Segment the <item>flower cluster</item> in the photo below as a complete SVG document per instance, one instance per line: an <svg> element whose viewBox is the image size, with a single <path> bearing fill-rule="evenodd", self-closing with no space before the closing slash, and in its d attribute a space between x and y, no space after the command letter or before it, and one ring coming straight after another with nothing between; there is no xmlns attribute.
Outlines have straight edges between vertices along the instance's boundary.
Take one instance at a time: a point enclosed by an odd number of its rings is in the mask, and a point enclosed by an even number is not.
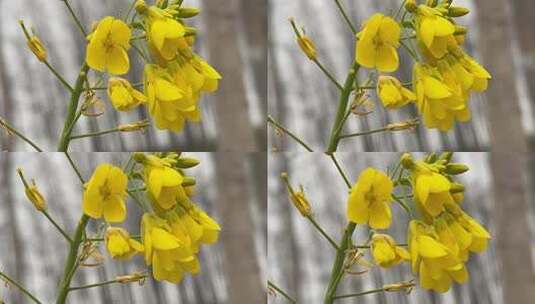
<svg viewBox="0 0 535 304"><path fill-rule="evenodd" d="M216 242L219 235L220 225L191 200L195 192L195 178L185 175L185 170L200 164L197 160L172 153L148 155L136 152L133 157L136 162L127 175L121 168L108 164L99 165L86 185L83 197L83 210L86 215L95 219L104 218L108 226L104 238L107 250L113 258L128 259L137 254L143 254L147 265L151 265L154 279L177 283L181 281L185 273L196 274L201 270L197 255L202 244L210 244ZM141 236L137 239L123 228L111 226L112 223L121 223L126 219L127 211L125 199L129 194L145 211L141 221ZM128 183L141 184L137 189L128 190ZM142 191L146 193L146 199L138 197L136 193Z"/></svg>
<svg viewBox="0 0 535 304"><path fill-rule="evenodd" d="M130 70L130 60L127 52L133 47L145 61L143 81L144 93L140 92L128 80L118 77L109 77L107 93L114 108L119 111L130 111L141 105L146 105L150 114L154 119L157 128L180 132L184 127L186 121L200 122L201 118L199 103L202 93L216 91L221 75L193 50L196 34L196 29L187 25L185 19L195 16L200 12L196 9L181 6L183 1L158 1L156 5L149 6L143 0L139 0L134 4L138 15L129 23L110 16L104 18L95 25L92 33L87 37L88 41L86 56L86 64L94 70L115 75L124 75ZM145 54L145 48L149 51L150 55Z"/></svg>
<svg viewBox="0 0 535 304"><path fill-rule="evenodd" d="M462 283L468 279L468 272L465 265L471 252L478 253L485 251L491 237L488 231L461 208L465 187L454 180L454 176L468 171L468 167L463 164L451 162L452 153L444 153L440 156L432 155L420 161L414 161L408 153L403 155L398 166L391 175L397 177L394 182L384 173L372 168L368 168L362 172L349 197L347 214L349 221L360 224L367 224L374 229L388 229L392 222L390 203L395 200L401 204L411 215L408 232L408 251L396 243L392 237L374 232L370 242L371 253L377 265L387 268L409 260L414 273L419 274L421 287L439 292L445 292L449 290L453 282ZM414 216L409 207L393 193L396 186L410 187L412 194L408 196L419 216Z"/></svg>
<svg viewBox="0 0 535 304"><path fill-rule="evenodd" d="M451 0L429 1L424 4L417 5L415 0L407 0L405 4L406 13L400 20L377 13L364 22L361 31L357 34L356 63L367 68L374 68L383 73L395 72L399 66L398 48L402 44L415 59L412 77L412 92L402 86L400 82L393 77L380 76L377 85L378 96L387 108L398 108L407 104L411 101L415 103L427 128L437 128L443 131L450 130L456 121L464 122L469 120L471 116L468 102L471 92L481 92L486 90L491 75L461 48L467 33L466 28L457 24L454 19L469 13L468 9L453 6ZM412 40L416 41L418 51L413 51Z"/></svg>

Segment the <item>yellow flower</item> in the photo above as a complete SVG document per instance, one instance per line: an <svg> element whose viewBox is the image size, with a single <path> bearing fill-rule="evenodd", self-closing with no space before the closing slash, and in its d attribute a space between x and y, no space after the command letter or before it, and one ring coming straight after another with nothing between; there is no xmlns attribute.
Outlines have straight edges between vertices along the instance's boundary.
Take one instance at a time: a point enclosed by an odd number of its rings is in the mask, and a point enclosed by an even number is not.
<svg viewBox="0 0 535 304"><path fill-rule="evenodd" d="M30 34L26 28L23 21L19 19L19 24L20 24L25 35L27 40L27 45L37 58L39 61L44 62L46 61L47 52L46 49L42 43L38 36L34 35L36 34L30 35Z"/></svg>
<svg viewBox="0 0 535 304"><path fill-rule="evenodd" d="M88 36L89 42L86 53L86 63L93 69L102 72L119 75L127 73L130 65L127 51L130 47L131 29L122 20L109 16L102 19L98 24L94 32Z"/></svg>
<svg viewBox="0 0 535 304"><path fill-rule="evenodd" d="M152 198L155 204L159 209L168 210L172 208L177 204L177 200L183 200L188 198L182 185L184 178L181 173L171 167L168 162L153 155L146 155L144 164L145 168L145 182Z"/></svg>
<svg viewBox="0 0 535 304"><path fill-rule="evenodd" d="M46 207L46 202L43 196L35 184L33 184L26 188L25 189L25 193L27 197L38 211L45 211L47 206Z"/></svg>
<svg viewBox="0 0 535 304"><path fill-rule="evenodd" d="M133 109L138 106L138 105L147 101L147 99L145 95L139 91L133 88L129 81L125 79L117 77L113 77L109 79L108 84L107 93L109 97L114 108L119 111L128 111Z"/></svg>
<svg viewBox="0 0 535 304"><path fill-rule="evenodd" d="M457 46L457 42L454 36L455 28L454 24L447 19L443 17L439 11L425 5L420 5L417 10L416 27L417 38L421 46L425 47L434 58L442 58L448 51L448 46L453 45Z"/></svg>
<svg viewBox="0 0 535 304"><path fill-rule="evenodd" d="M162 219L150 214L144 214L142 221L142 236L145 249L145 260L148 265L152 265L153 275L156 280L164 280L175 284L181 281L185 272L194 274L200 272L200 266L197 258L187 244L188 239L180 238L173 234L170 226Z"/></svg>
<svg viewBox="0 0 535 304"><path fill-rule="evenodd" d="M416 95L410 90L402 86L402 85L398 79L394 77L381 75L378 80L377 93L385 107L391 109L399 108L403 106L412 101L416 100Z"/></svg>
<svg viewBox="0 0 535 304"><path fill-rule="evenodd" d="M109 227L106 231L105 240L105 244L108 251L113 258L122 259L129 259L133 256L138 253L142 253L144 249L143 245L139 242L131 238L129 233L123 228Z"/></svg>
<svg viewBox="0 0 535 304"><path fill-rule="evenodd" d="M410 256L407 250L401 247L396 245L396 243L392 237L388 235L384 234L374 234L372 238L371 245L371 252L376 264L382 267L387 268L394 266L400 263L405 260L406 261L410 260Z"/></svg>
<svg viewBox="0 0 535 304"><path fill-rule="evenodd" d="M466 267L458 257L446 246L439 241L436 233L432 227L416 220L412 220L409 225L409 251L411 255L412 269L414 273L419 273L421 287L427 289L431 289L441 293L448 291L455 280L458 283L465 283L468 279L468 273Z"/></svg>
<svg viewBox="0 0 535 304"><path fill-rule="evenodd" d="M400 27L395 20L390 17L377 13L375 14L363 24L363 29L357 35L358 39L356 49L356 61L362 66L369 68L375 68L382 72L393 72L397 70L399 65L399 58L397 52L399 46L400 32Z"/></svg>
<svg viewBox="0 0 535 304"><path fill-rule="evenodd" d="M349 220L358 224L368 223L371 228L378 229L386 229L391 225L392 217L390 206L392 199L393 184L387 175L380 171L370 168L366 168L360 175L356 184L352 187L348 202L347 216Z"/></svg>
<svg viewBox="0 0 535 304"><path fill-rule="evenodd" d="M149 64L145 66L144 80L145 86L145 93L147 97L149 110L150 114L155 118L156 127L160 129L168 129L177 132L181 131L185 124L186 119L196 121L200 120L200 112L197 106L197 99L192 95L191 88L187 86L184 82L177 83L172 75L156 65Z"/></svg>
<svg viewBox="0 0 535 304"><path fill-rule="evenodd" d="M193 252L197 253L201 244L211 244L217 242L221 228L218 223L201 209L191 203L189 211L177 211L176 213L169 215L169 223L172 229L174 235L186 235L189 237L191 249Z"/></svg>
<svg viewBox="0 0 535 304"><path fill-rule="evenodd" d="M107 222L123 222L126 216L126 208L124 198L126 194L127 181L127 177L120 168L107 164L101 164L96 169L86 186L83 196L83 210L85 214L93 218L97 219L103 216Z"/></svg>
<svg viewBox="0 0 535 304"><path fill-rule="evenodd" d="M425 126L429 128L437 128L443 131L449 130L453 125L454 121L468 121L471 116L470 111L466 103L466 98L461 95L446 84L444 79L437 69L425 64L416 63L413 72L413 83L414 89L417 99L417 105L418 109L423 116Z"/></svg>
<svg viewBox="0 0 535 304"><path fill-rule="evenodd" d="M413 182L413 189L416 201L424 210L427 213L431 216L436 216L444 211L444 203L453 201L450 191L451 187L451 182L446 177L442 175L432 166L423 162L418 162L412 176Z"/></svg>
<svg viewBox="0 0 535 304"><path fill-rule="evenodd" d="M489 72L482 66L476 61L468 55L464 54L464 55L460 60L461 64L473 77L473 83L471 87L474 91L481 92L486 91L488 84L488 80L492 78Z"/></svg>

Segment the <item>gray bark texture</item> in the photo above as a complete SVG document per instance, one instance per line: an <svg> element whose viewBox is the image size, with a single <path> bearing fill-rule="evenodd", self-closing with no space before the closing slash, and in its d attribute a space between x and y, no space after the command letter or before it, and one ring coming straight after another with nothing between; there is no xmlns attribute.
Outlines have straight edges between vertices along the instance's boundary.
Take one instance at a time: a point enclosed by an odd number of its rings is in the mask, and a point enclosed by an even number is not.
<svg viewBox="0 0 535 304"><path fill-rule="evenodd" d="M197 180L196 202L221 224L222 230L219 243L203 246L200 252L201 272L196 276L187 275L181 284L175 285L148 278L142 286L136 284L117 284L71 292L67 303L261 303L258 299L265 299L264 283L265 277L261 272L265 267L266 246L265 221L265 194L256 190L265 187L265 180L252 178L259 175L265 176L265 170L256 168L257 154L245 154L237 161L232 162L236 167L225 170L216 165L221 159L241 157L214 153L187 153L201 160L201 165L189 171ZM35 210L24 195L24 189L15 170L19 167L23 168L27 178L34 178L48 203L48 211L66 231L72 233L81 214L82 191L78 179L62 153L40 153L0 153L1 171L0 182L0 270L20 282L44 303L53 303L68 249L65 240L43 216ZM71 286L78 286L101 282L126 274L146 269L143 259L138 256L129 261L117 261L110 258L102 246L101 251L107 260L99 267L81 267L75 277ZM120 166L126 164L129 153L72 153L72 157L79 167L82 175L87 180L96 166L104 162ZM31 303L15 287L2 283L0 287L0 302L10 303ZM129 212L124 226L134 235L139 234L141 211L130 199L127 204ZM88 229L94 233L97 226L92 220Z"/></svg>

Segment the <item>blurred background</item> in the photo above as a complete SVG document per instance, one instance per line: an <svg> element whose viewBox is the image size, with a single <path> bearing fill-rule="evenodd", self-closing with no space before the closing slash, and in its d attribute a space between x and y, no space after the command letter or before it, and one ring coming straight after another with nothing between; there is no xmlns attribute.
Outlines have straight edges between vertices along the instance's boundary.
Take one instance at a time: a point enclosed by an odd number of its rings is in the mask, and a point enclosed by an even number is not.
<svg viewBox="0 0 535 304"><path fill-rule="evenodd" d="M466 163L471 169L458 178L466 187L463 209L489 230L493 238L483 254L472 254L467 265L470 275L469 281L462 285L455 284L450 291L442 295L424 290L417 285L409 296L401 292L379 293L356 298L340 299L337 303L395 304L412 303L481 303L490 304L513 303L532 303L535 293L535 271L532 260L535 246L535 224L533 208L533 177L526 174L511 174L508 168L513 158L528 160L526 154L511 154L469 153L455 153L452 161ZM269 157L268 204L268 278L295 298L301 303L321 303L328 283L335 254L330 245L298 211L290 204L285 186L280 177L281 172L287 172L293 186L303 185L316 219L334 240L340 240L346 224L347 187L329 157L322 153L287 153L272 153ZM355 293L414 278L407 263L386 270L374 266L366 275L345 276L339 288L338 295ZM335 154L352 183L356 181L362 170L370 166L385 171L399 160L400 154L384 152L366 153L343 152ZM392 204L393 224L387 231L399 244L407 241L408 216L398 204ZM355 243L362 244L368 238L368 229L363 225L358 225L353 238ZM287 303L281 295L271 295L267 303ZM416 159L424 157L423 153L416 153L412 155ZM372 262L370 255L366 251L366 258ZM533 157L530 161L532 169Z"/></svg>
<svg viewBox="0 0 535 304"><path fill-rule="evenodd" d="M532 13L535 5L531 0L502 1L498 0L454 0L452 4L469 8L471 13L455 20L469 28L465 49L491 72L493 77L485 94L472 94L470 106L473 116L471 122L459 124L452 131L445 133L420 127L414 132L381 133L344 140L338 148L342 151L424 151L441 150L464 151L486 151L492 149L525 151L534 134L535 68L535 43L532 38L535 32L535 20ZM334 0L270 0L269 17L269 106L268 113L311 145L314 150L324 150L338 104L338 89L328 80L314 63L308 60L299 48L288 20L290 16L294 17L299 27L303 26L307 34L315 41L319 59L342 83L354 58L354 38L339 12ZM365 117L351 117L346 126L347 133L380 128L390 123L399 122L416 116L415 106L408 106L402 109L386 112L378 102L374 112ZM362 22L376 12L388 14L398 8L402 0L364 0L360 1L336 0L346 9L352 22L359 28ZM270 127L269 136L270 147L284 151L302 149L286 136L279 136ZM403 81L411 81L412 62L406 51L400 48L400 69L395 75ZM375 93L370 91L372 100L377 100ZM360 71L361 79L366 79L365 73Z"/></svg>
<svg viewBox="0 0 535 304"><path fill-rule="evenodd" d="M215 244L202 247L200 253L201 272L197 276L186 275L181 284L175 285L147 278L145 284L139 287L138 283L109 285L103 288L94 288L70 292L68 303L245 303L265 303L266 209L266 177L265 154L207 153L186 153L199 159L202 164L188 171L197 179L197 193L195 200L208 214L216 219L222 228L219 241ZM45 218L35 210L24 194L24 189L16 172L17 167L23 168L27 179L34 178L48 203L48 211L65 230L72 233L81 214L82 193L79 181L63 153L0 153L0 226L0 270L24 285L44 303L53 303L68 248L63 238ZM139 255L128 261L116 261L111 259L102 246L101 250L106 260L100 267L80 268L74 278L72 287L106 281L116 277L145 269L143 258ZM105 162L120 166L125 164L129 157L129 153L71 153L72 158L79 168L84 179L88 181L96 165ZM9 286L2 281L0 285L0 303L30 303L14 286ZM139 234L140 209L129 200L128 218L124 225L134 236ZM89 231L95 232L95 221L90 221Z"/></svg>
<svg viewBox="0 0 535 304"><path fill-rule="evenodd" d="M74 140L71 147L71 151L163 151L171 149L189 151L239 150L244 151L264 151L266 144L266 130L264 120L266 113L266 86L267 0L184 0L184 6L201 8L201 14L191 19L191 23L199 30L196 50L224 76L216 93L206 95L201 102L204 117L202 123L189 123L182 133L159 131L153 126L142 134L110 134L96 138ZM69 98L64 88L42 63L38 61L26 46L25 38L17 21L21 19L34 28L48 50L49 61L68 82L74 82L85 56L86 43L72 19L63 1L35 0L7 1L0 0L0 116L47 151L55 151L64 120ZM104 92L100 92L105 105L105 115L97 118L82 117L74 133L78 134L105 130L127 123L147 118L148 113L143 107L128 113L114 111ZM89 29L92 23L108 15L122 16L134 0L96 1L69 0L85 28ZM14 137L0 134L0 145L3 151L30 151L30 147ZM142 81L143 70L140 58L131 50L130 55L132 64L130 72L126 76L133 84Z"/></svg>

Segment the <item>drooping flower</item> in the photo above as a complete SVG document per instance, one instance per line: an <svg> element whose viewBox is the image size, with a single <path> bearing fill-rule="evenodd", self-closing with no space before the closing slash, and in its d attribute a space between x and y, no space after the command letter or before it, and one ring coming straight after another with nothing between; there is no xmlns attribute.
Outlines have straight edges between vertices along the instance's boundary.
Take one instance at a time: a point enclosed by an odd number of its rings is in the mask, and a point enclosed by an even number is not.
<svg viewBox="0 0 535 304"><path fill-rule="evenodd" d="M194 274L200 272L200 266L197 258L187 244L188 240L184 238L180 238L173 234L171 228L166 221L151 214L144 214L142 221L142 236L145 249L145 260L148 265L152 265L152 269L154 278L159 281L164 280L175 284L181 281L185 272Z"/></svg>
<svg viewBox="0 0 535 304"><path fill-rule="evenodd" d="M448 86L444 81L442 76L437 69L429 65L420 63L416 63L413 70L413 84L417 99L417 105L418 109L423 116L425 126L429 128L437 128L443 131L450 130L456 120L463 122L469 120L471 116L470 111L466 103L466 98Z"/></svg>
<svg viewBox="0 0 535 304"><path fill-rule="evenodd" d="M452 45L456 46L458 41L454 38L455 28L454 24L442 16L440 12L434 8L424 5L419 5L417 10L416 19L416 29L417 37L421 47L425 48L424 53L430 53L434 58L438 59L442 58L448 51L448 46Z"/></svg>
<svg viewBox="0 0 535 304"><path fill-rule="evenodd" d="M410 260L410 255L408 251L404 248L396 245L395 240L391 236L384 234L374 234L372 238L371 245L371 252L376 264L382 267L387 268L394 266L404 261Z"/></svg>
<svg viewBox="0 0 535 304"><path fill-rule="evenodd" d="M155 65L149 64L145 66L144 80L145 88L145 93L147 97L149 112L155 119L157 128L162 129L168 129L177 132L181 131L184 127L186 119L196 121L200 120L200 112L197 106L197 98L192 94L191 87L187 86L184 82L177 82L173 76L167 71Z"/></svg>
<svg viewBox="0 0 535 304"><path fill-rule="evenodd" d="M139 242L131 238L129 232L122 228L111 227L106 230L105 239L105 243L107 250L112 257L112 258L123 259L129 259L138 253L142 253L144 250L144 246Z"/></svg>
<svg viewBox="0 0 535 304"><path fill-rule="evenodd" d="M131 29L122 20L109 16L102 19L98 24L94 32L88 36L89 42L86 53L86 63L93 69L102 72L107 72L111 74L119 75L127 73L130 65L127 51L130 47Z"/></svg>
<svg viewBox="0 0 535 304"><path fill-rule="evenodd" d="M377 93L380 99L385 107L391 109L399 108L407 104L411 101L416 100L416 95L410 90L402 86L402 85L398 79L394 77L381 75L378 80Z"/></svg>
<svg viewBox="0 0 535 304"><path fill-rule="evenodd" d="M412 220L409 225L409 251L411 255L412 269L414 273L418 273L420 277L420 284L422 288L434 290L441 293L448 291L450 289L453 282L462 283L468 280L468 272L464 264L448 247L440 242L438 236L431 225L429 226L422 222L417 220Z"/></svg>
<svg viewBox="0 0 535 304"><path fill-rule="evenodd" d="M363 24L363 29L357 35L358 40L356 47L356 60L358 64L367 68L375 68L382 72L393 72L397 70L399 65L399 59L397 49L399 47L400 31L400 26L395 20L390 17L378 13L375 14Z"/></svg>
<svg viewBox="0 0 535 304"><path fill-rule="evenodd" d="M128 80L121 78L117 77L113 77L109 79L108 84L107 93L109 97L114 108L119 111L129 111L133 109L139 105L147 101L146 96L141 92L137 90L132 86Z"/></svg>
<svg viewBox="0 0 535 304"><path fill-rule="evenodd" d="M146 184L153 202L158 209L167 210L171 209L177 204L177 200L183 200L188 198L182 185L184 178L182 174L173 168L171 166L168 162L154 155L146 155L144 161L144 168L145 182Z"/></svg>
<svg viewBox="0 0 535 304"><path fill-rule="evenodd" d="M169 223L172 229L173 234L178 236L183 234L188 236L190 241L190 245L193 252L197 253L201 244L211 244L217 242L221 228L218 223L201 209L193 204L190 204L189 210L181 210L169 215Z"/></svg>
<svg viewBox="0 0 535 304"><path fill-rule="evenodd" d="M371 228L378 229L385 229L389 227L392 221L392 216L390 206L392 199L393 184L389 177L384 173L373 168L367 168L361 173L357 182L352 188L348 201L347 214L349 220L358 224L368 223Z"/></svg>
<svg viewBox="0 0 535 304"><path fill-rule="evenodd" d="M86 186L83 196L83 210L85 214L93 218L97 219L103 216L107 222L123 222L126 216L126 208L124 198L126 195L126 189L128 180L126 175L120 168L107 164L101 164L96 169Z"/></svg>
<svg viewBox="0 0 535 304"><path fill-rule="evenodd" d="M412 174L413 187L416 203L424 209L422 210L431 216L436 216L444 210L444 203L453 201L450 191L451 187L451 182L444 176L438 172L438 170L431 165L423 162L417 162L416 167Z"/></svg>

